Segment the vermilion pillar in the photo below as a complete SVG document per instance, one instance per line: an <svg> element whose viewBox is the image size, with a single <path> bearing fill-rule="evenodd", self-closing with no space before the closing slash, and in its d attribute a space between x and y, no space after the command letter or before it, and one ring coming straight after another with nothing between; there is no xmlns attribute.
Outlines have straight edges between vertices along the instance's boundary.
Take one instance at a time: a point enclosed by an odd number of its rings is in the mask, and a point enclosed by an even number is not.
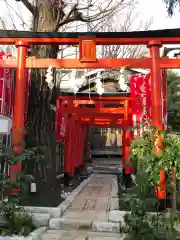
<svg viewBox="0 0 180 240"><path fill-rule="evenodd" d="M82 154L83 161L82 163L84 166L85 160L85 156L87 149L86 149L88 144L87 139L87 126L84 125L83 128L83 154L82 152L83 156Z"/></svg>
<svg viewBox="0 0 180 240"><path fill-rule="evenodd" d="M78 169L80 167L81 163L81 159L82 145L82 128L81 124L78 124L78 156L77 154L78 158Z"/></svg>
<svg viewBox="0 0 180 240"><path fill-rule="evenodd" d="M129 174L131 173L131 169L129 165L127 160L130 154L130 146L132 138L131 130L129 129L124 129L123 131L122 138L122 142L123 148L122 146L123 154L123 165L125 172L125 174ZM130 115L129 106L130 108L129 104L129 101L127 100L125 100L124 105L124 121L126 122L130 122L128 121L129 119L129 113Z"/></svg>
<svg viewBox="0 0 180 240"><path fill-rule="evenodd" d="M25 95L26 81L25 76L26 60L28 48L27 44L21 41L20 41L16 44L17 50L17 60L16 79L15 92L14 113L13 120L12 139L13 149L16 155L20 155L23 151L22 146L22 142L24 139L24 132L25 104L25 100L26 96ZM16 164L11 166L10 169L10 178L12 179L20 172L21 168L21 163L19 162Z"/></svg>
<svg viewBox="0 0 180 240"><path fill-rule="evenodd" d="M150 49L150 54L152 59L151 78L151 97L152 107L151 111L152 125L156 127L157 127L158 130L162 130L164 129L163 118L163 103L162 105L163 99L163 95L162 97L163 89L163 84L161 74L161 70L159 65L160 53L160 47L162 46L161 42L157 41L151 41L147 44ZM165 181L165 173L163 167L160 171L160 184L157 190L157 196L160 198L165 198L166 196ZM160 136L158 136L155 149L155 154L157 154L161 150L160 145L162 148L162 140Z"/></svg>
<svg viewBox="0 0 180 240"><path fill-rule="evenodd" d="M79 136L78 129L78 124L77 126L78 122L79 121L76 121L75 130L75 135L74 150L74 157L73 155L74 159L74 165L77 173L78 163L78 150L79 152L78 145L78 140Z"/></svg>
<svg viewBox="0 0 180 240"><path fill-rule="evenodd" d="M122 133L123 139L123 164L124 170L125 172L123 173L127 174L131 174L131 171L132 167L130 165L130 163L128 163L128 158L130 154L130 146L132 139L132 135L131 130L127 129L125 130L123 130L123 135Z"/></svg>
<svg viewBox="0 0 180 240"><path fill-rule="evenodd" d="M160 55L160 51L161 43L158 41L150 41L148 45L150 49L150 54L152 59L151 78L151 93L152 107L151 112L152 124L158 128L159 130L163 130L163 117L162 98L162 83L161 70L159 64Z"/></svg>
<svg viewBox="0 0 180 240"><path fill-rule="evenodd" d="M65 154L64 159L65 157L64 162L64 175L66 180L65 181L67 180L67 183L69 179L71 174L70 175L71 171L71 160L72 142L71 144L72 136L72 118L73 117L69 116L67 122L68 120L67 125L66 135L65 142Z"/></svg>
<svg viewBox="0 0 180 240"><path fill-rule="evenodd" d="M85 143L85 127L83 124L81 127L81 133L82 131L81 136L81 150L80 163L81 168L84 164L84 157Z"/></svg>
<svg viewBox="0 0 180 240"><path fill-rule="evenodd" d="M88 140L88 126L87 125L83 126L85 127L85 140L84 145L85 143L84 150L84 159L85 161L89 161L90 159L89 158L89 154L90 148Z"/></svg>
<svg viewBox="0 0 180 240"><path fill-rule="evenodd" d="M71 163L70 167L71 171L70 170L71 177L74 177L74 173L76 165L76 155L77 151L76 142L77 138L76 133L76 121L74 117L72 117L72 135L70 140L69 138L69 144L71 144Z"/></svg>

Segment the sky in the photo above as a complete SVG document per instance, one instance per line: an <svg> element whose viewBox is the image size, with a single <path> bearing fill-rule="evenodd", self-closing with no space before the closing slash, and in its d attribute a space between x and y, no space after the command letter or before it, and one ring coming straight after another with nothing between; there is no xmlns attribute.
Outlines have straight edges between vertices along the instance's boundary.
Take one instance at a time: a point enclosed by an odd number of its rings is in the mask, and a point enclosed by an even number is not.
<svg viewBox="0 0 180 240"><path fill-rule="evenodd" d="M139 6L138 5L138 10L142 19L145 20L149 18L153 17L153 25L150 27L153 29L157 29L176 28L180 28L180 13L178 7L177 9L174 16L170 18L171 17L168 17L165 5L162 1L163 0L141 0Z"/></svg>
<svg viewBox="0 0 180 240"><path fill-rule="evenodd" d="M178 11L177 10L175 16L169 18L164 4L161 0L139 0L139 3L136 10L139 14L139 18L144 21L146 21L151 18L153 18L153 23L151 27L151 29L159 29L172 28L176 28L180 27L180 12ZM24 22L29 23L30 15L30 14L26 8L24 7L22 3L18 3L14 0L0 0L0 15L3 19L8 20L9 25L9 29L12 24L11 18L15 19L15 23L18 29L23 29L22 22L16 14L12 9L15 9L18 14L23 17L24 21ZM9 13L10 11L11 15L10 17ZM9 12L8 10L9 7Z"/></svg>

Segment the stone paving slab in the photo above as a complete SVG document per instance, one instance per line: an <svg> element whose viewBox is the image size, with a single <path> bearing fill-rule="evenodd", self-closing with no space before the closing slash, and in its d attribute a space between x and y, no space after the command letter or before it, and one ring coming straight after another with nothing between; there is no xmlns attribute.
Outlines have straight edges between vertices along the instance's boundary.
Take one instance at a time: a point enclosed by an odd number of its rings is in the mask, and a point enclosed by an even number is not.
<svg viewBox="0 0 180 240"><path fill-rule="evenodd" d="M78 195L75 199L74 201L64 214L63 218L68 218L68 219L75 215L76 215L76 218L79 218L78 215L83 219L87 219L87 213L88 215L91 210L91 215L88 217L93 219L91 220L97 219L98 214L96 213L101 211L102 215L106 216L106 212L108 211L109 207L112 189L112 187L114 183L114 176L112 175L100 175L96 174L92 179Z"/></svg>
<svg viewBox="0 0 180 240"><path fill-rule="evenodd" d="M104 211L86 211L86 213L83 212L71 211L69 212L67 212L63 217L67 219L78 219L76 220L80 219L89 220L95 221L93 220L101 220L103 221L108 220L107 213Z"/></svg>
<svg viewBox="0 0 180 240"><path fill-rule="evenodd" d="M95 236L93 237L88 237L87 240L120 240L124 239L119 236L120 237L113 237L101 236L103 237L97 236L99 237Z"/></svg>
<svg viewBox="0 0 180 240"><path fill-rule="evenodd" d="M116 222L112 222L104 221L105 222L99 221L94 221L92 224L92 231L103 232L107 232L120 233L120 230L121 224Z"/></svg>
<svg viewBox="0 0 180 240"><path fill-rule="evenodd" d="M70 230L77 229L75 230L83 229L87 229L85 230L89 229L90 231L92 224L92 220L90 219L86 220L88 219L79 219L73 218L75 219L69 218L70 219L66 218L52 218L49 223L49 228L52 229L57 229Z"/></svg>
<svg viewBox="0 0 180 240"><path fill-rule="evenodd" d="M47 235L43 235L43 240L63 240L68 238L71 239L76 239L76 240L80 238L84 240L114 240L121 239L121 237L116 233L107 233L97 232L79 231L73 231L55 230L48 230L46 234Z"/></svg>
<svg viewBox="0 0 180 240"><path fill-rule="evenodd" d="M97 200L96 199L94 200L89 199L85 201L85 203L83 211L85 211L94 210L96 205Z"/></svg>
<svg viewBox="0 0 180 240"><path fill-rule="evenodd" d="M42 240L107 240L121 240L122 238L120 235L120 226L119 219L114 222L108 220L114 219L113 213L109 215L111 209L111 205L113 205L113 209L118 205L117 196L117 191L116 176L112 175L98 174L94 174L90 180L78 194L74 200L64 213L60 218L52 218L49 223L49 227L50 231L43 235ZM111 201L113 197L114 201ZM114 215L117 215L116 211Z"/></svg>

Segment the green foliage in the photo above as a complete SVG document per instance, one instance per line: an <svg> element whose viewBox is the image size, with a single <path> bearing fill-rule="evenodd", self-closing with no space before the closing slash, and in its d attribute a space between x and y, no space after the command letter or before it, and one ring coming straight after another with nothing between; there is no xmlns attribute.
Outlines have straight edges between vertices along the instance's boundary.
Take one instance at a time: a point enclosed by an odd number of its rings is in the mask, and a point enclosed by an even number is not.
<svg viewBox="0 0 180 240"><path fill-rule="evenodd" d="M124 217L125 226L122 229L126 234L125 240L166 240L170 239L172 240L177 239L178 233L175 227L178 222L179 224L179 217L174 208L172 211L165 209L164 212L160 212L160 205L161 201L156 198L155 193L155 187L159 185L160 177L160 169L163 168L166 174L167 192L172 195L176 189L172 181L172 168L176 166L176 179L180 181L180 137L166 134L152 126L143 132L141 136L134 139L131 145L131 153L129 159L134 164L133 160L135 160L137 168L136 181L136 185L130 189L128 191L126 199L127 204L130 208L130 210ZM163 143L159 146L162 150L155 156L155 147L157 147L157 140L160 136Z"/></svg>
<svg viewBox="0 0 180 240"><path fill-rule="evenodd" d="M7 202L3 202L1 205L1 211L6 223L5 228L1 229L0 228L1 234L2 235L10 235L14 234L27 236L27 235L35 229L35 225L31 216L27 214L23 208L18 207L18 203L15 201L11 199L11 200Z"/></svg>
<svg viewBox="0 0 180 240"><path fill-rule="evenodd" d="M170 173L172 172L172 166L176 167L177 180L180 180L180 137L168 135L163 132L159 132L154 127L150 127L147 131L143 132L141 136L134 139L131 145L131 149L130 160L136 160L138 170L142 170L148 174L148 181L152 186L159 185L160 176L160 169L163 168L167 176L167 183L168 183L167 187L171 192L172 186L172 177ZM157 136L161 135L163 142L163 148L161 152L156 156L154 153L155 149L154 147L156 144Z"/></svg>
<svg viewBox="0 0 180 240"><path fill-rule="evenodd" d="M3 199L4 197L4 192L11 193L9 196L7 201L2 201L0 207L0 216L4 217L6 223L4 227L0 229L0 235L11 235L15 234L22 235L27 235L35 229L35 226L33 222L32 217L28 215L22 207L19 207L19 202L20 198L21 190L25 187L24 183L23 183L26 176L26 172L22 171L21 172L13 175L14 179L10 179L9 176L5 176L0 183L1 184ZM39 147L28 149L23 149L22 154L18 155L12 151L8 151L4 146L1 146L0 151L0 163L5 162L11 166L20 162L34 161L39 162L43 161L44 157L44 151ZM20 189L20 191L14 191L14 190ZM13 197L12 194L11 196L13 190Z"/></svg>
<svg viewBox="0 0 180 240"><path fill-rule="evenodd" d="M125 240L145 240L143 239L150 240L170 240L168 239L174 240L176 239L177 233L175 229L175 220L174 216L170 213L158 213L159 202L155 197L152 188L151 184L149 182L149 178L148 173L141 170L138 170L137 177L136 181L137 185L131 188L128 192L126 200L129 204L130 208L130 212L127 212L124 218L125 226L121 229L126 233Z"/></svg>
<svg viewBox="0 0 180 240"><path fill-rule="evenodd" d="M168 125L171 129L175 131L179 131L180 129L180 93L180 77L177 73L172 71L168 71L167 78L167 101L168 119Z"/></svg>

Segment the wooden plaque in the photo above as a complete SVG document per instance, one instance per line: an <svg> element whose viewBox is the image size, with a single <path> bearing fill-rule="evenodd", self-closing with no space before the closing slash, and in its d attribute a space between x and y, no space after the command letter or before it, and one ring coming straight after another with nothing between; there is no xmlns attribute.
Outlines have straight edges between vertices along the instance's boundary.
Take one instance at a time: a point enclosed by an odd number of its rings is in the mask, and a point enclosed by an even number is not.
<svg viewBox="0 0 180 240"><path fill-rule="evenodd" d="M96 43L95 39L88 39L80 38L80 61L83 62L95 62L97 61L96 56Z"/></svg>

